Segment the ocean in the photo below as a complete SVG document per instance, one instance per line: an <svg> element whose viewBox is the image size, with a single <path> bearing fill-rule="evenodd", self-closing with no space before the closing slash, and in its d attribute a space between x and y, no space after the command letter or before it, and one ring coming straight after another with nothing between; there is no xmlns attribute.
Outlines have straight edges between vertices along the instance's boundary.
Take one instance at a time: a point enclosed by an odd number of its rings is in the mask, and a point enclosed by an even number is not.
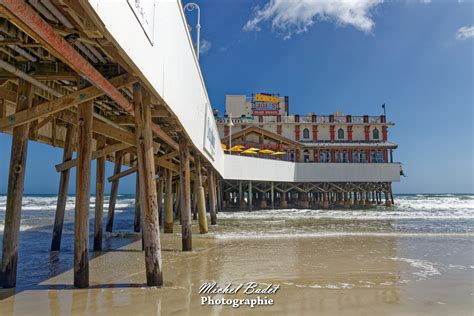
<svg viewBox="0 0 474 316"><path fill-rule="evenodd" d="M239 212L224 211L218 214L218 226L209 226L210 234L199 235L193 222L193 242L195 246L192 255L180 252L180 227L176 222L174 234L161 235L165 275L165 293L150 294L150 300L165 297L171 301L177 300L175 291L191 290L189 302L184 305L190 314L195 314L199 299L194 297L201 282L212 280L223 282L243 282L247 281L276 282L283 286L279 301L294 307L303 292L310 301L315 290L350 291L356 292L327 292L327 303L314 301L305 304L301 314L310 313L316 307L323 314L341 313L354 311L343 304L348 295L358 301L361 297L371 304L381 304L377 311L398 313L425 312L451 313L454 307L458 314L468 314L472 308L474 260L474 195L440 194L418 194L414 195L395 195L395 207L375 206L369 209L340 209L324 210L296 209L243 211ZM70 286L73 261L73 238L74 196L68 198L61 252L49 252L56 204L56 195L25 195L23 200L17 291L35 293L49 283L57 284L48 290ZM104 238L104 252L96 253L90 252L90 258L98 267L100 274L91 277L94 284L103 290L102 286L113 287L110 283L118 278L119 288L127 288L127 300L141 296L137 289L128 289L127 282L140 285L144 282L140 235L133 232L134 195L120 195L117 202L113 234ZM0 198L0 238L2 240L6 198L3 194ZM21 296L16 296L16 302L11 307L21 310ZM94 197L91 197L91 231L93 229ZM102 279L120 262L107 282ZM171 305L164 307L167 312L176 312ZM410 305L411 300L422 300L416 304ZM104 206L104 224L108 206ZM23 300L32 299L26 293Z"/></svg>

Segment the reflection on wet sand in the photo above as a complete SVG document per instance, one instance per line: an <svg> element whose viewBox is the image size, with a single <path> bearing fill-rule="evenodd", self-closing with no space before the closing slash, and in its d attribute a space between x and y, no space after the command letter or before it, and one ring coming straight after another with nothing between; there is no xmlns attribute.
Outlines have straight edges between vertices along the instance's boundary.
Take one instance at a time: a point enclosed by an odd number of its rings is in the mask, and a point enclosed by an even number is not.
<svg viewBox="0 0 474 316"><path fill-rule="evenodd" d="M302 315L325 314L370 314L445 313L467 314L471 311L472 257L472 237L343 236L319 238L246 238L216 239L212 235L202 236L197 234L193 237L195 250L191 253L180 252L180 238L176 235L162 235L165 288L149 288L145 286L144 264L140 240L93 258L91 262L90 289L72 290L72 271L65 272L14 295L5 295L4 289L0 292L4 299L0 302L2 315L41 315L87 314L126 315L142 314L151 315L200 315L283 314ZM237 309L227 306L200 306L199 286L205 281L215 281L222 285L229 283L237 284L253 281L263 284L280 284L280 290L271 297L276 301L273 306L251 308L244 306ZM420 279L420 269L427 269L427 261L435 263L441 274L437 275L427 270L425 279ZM51 276L56 270L55 263L61 259L51 255ZM424 265L396 258L424 259ZM449 264L468 267L465 269L448 269ZM239 294L227 298L243 298L243 294ZM447 258L443 249L451 249ZM449 262L454 256L458 262Z"/></svg>

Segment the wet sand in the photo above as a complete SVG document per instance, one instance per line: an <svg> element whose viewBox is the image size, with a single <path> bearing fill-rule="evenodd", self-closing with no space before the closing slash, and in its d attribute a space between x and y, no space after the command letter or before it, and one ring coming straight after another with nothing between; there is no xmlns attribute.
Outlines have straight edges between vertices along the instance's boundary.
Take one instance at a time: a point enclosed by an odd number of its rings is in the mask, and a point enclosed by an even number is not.
<svg viewBox="0 0 474 316"><path fill-rule="evenodd" d="M225 219L215 228L216 234L203 235L193 234L194 251L189 253L180 252L180 234L162 235L163 261L165 284L164 288L149 288L145 286L144 260L140 241L135 241L90 259L91 289L77 290L72 288L72 269L15 293L11 290L0 290L0 315L7 315L96 315L333 315L472 315L473 310L474 254L472 235L377 235L305 237L216 238L218 232L227 225ZM271 283L280 285L278 292L267 297L274 299L274 306L267 306L234 308L230 306L201 306L199 290L201 283L215 281L224 286L228 283L259 282L262 286ZM244 294L225 295L226 298L242 298ZM179 232L180 227L176 226L174 231Z"/></svg>

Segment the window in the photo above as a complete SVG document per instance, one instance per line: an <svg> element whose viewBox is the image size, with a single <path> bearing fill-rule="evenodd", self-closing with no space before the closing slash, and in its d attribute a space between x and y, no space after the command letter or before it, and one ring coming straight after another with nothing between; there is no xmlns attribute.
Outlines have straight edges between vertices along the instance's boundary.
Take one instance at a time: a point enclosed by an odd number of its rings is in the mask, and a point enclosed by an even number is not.
<svg viewBox="0 0 474 316"><path fill-rule="evenodd" d="M346 163L347 161L347 152L345 149L342 154L342 162Z"/></svg>
<svg viewBox="0 0 474 316"><path fill-rule="evenodd" d="M373 149L370 153L370 162L376 162L376 151L374 150Z"/></svg>
<svg viewBox="0 0 474 316"><path fill-rule="evenodd" d="M320 154L320 162L327 162L327 152L325 151L321 151Z"/></svg>
<svg viewBox="0 0 474 316"><path fill-rule="evenodd" d="M383 162L383 157L382 152L383 151L379 150L377 152L377 162Z"/></svg>
<svg viewBox="0 0 474 316"><path fill-rule="evenodd" d="M353 162L359 163L357 162L359 162L359 153L356 149L353 153L353 160L352 158Z"/></svg>
<svg viewBox="0 0 474 316"><path fill-rule="evenodd" d="M339 130L338 128L338 139L344 139L344 131L341 127Z"/></svg>
<svg viewBox="0 0 474 316"><path fill-rule="evenodd" d="M360 154L360 162L367 162L366 155L365 151L361 151Z"/></svg>
<svg viewBox="0 0 474 316"><path fill-rule="evenodd" d="M305 150L304 153L304 162L309 162L310 160L310 155L308 150Z"/></svg>
<svg viewBox="0 0 474 316"><path fill-rule="evenodd" d="M309 129L305 128L303 131L303 137L304 139L308 139L310 138L310 134Z"/></svg>
<svg viewBox="0 0 474 316"><path fill-rule="evenodd" d="M371 138L375 139L379 139L379 131L376 127L373 131L373 135L372 135L373 137Z"/></svg>

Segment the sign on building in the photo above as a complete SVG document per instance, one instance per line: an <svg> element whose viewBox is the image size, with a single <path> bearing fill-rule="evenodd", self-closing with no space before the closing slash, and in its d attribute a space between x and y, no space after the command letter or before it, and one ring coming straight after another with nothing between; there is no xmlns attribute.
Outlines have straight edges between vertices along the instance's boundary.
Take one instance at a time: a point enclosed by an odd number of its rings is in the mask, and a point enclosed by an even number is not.
<svg viewBox="0 0 474 316"><path fill-rule="evenodd" d="M154 44L154 28L155 12L156 0L127 0L128 3L133 12L142 28L146 36L152 45Z"/></svg>
<svg viewBox="0 0 474 316"><path fill-rule="evenodd" d="M256 94L254 98L254 101L259 102L278 102L280 101L280 97L279 96L275 96L263 94Z"/></svg>
<svg viewBox="0 0 474 316"><path fill-rule="evenodd" d="M280 96L275 96L263 94L256 94L253 99L252 106L252 115L257 116L265 116L280 115Z"/></svg>

